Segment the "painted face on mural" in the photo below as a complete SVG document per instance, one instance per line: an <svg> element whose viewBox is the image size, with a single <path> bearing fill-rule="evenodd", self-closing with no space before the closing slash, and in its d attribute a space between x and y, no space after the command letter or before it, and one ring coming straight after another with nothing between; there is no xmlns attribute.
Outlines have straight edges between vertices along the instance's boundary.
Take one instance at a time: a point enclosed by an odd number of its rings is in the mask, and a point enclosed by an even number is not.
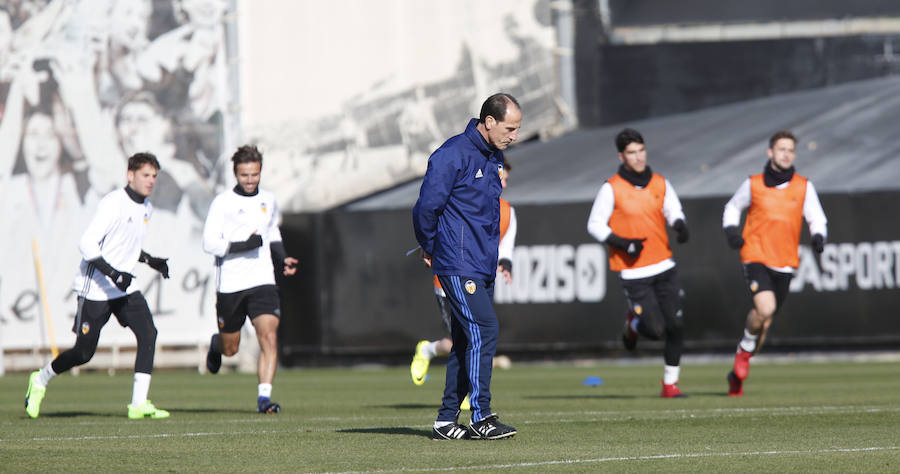
<svg viewBox="0 0 900 474"><path fill-rule="evenodd" d="M130 50L140 50L147 44L147 32L149 19L152 12L152 5L151 0L117 0L113 5L110 12L109 29L109 37L112 44L116 46L120 46Z"/></svg>
<svg viewBox="0 0 900 474"><path fill-rule="evenodd" d="M218 25L221 21L226 8L226 4L224 0L180 0L181 7L189 19L192 24L203 27L210 27Z"/></svg>
<svg viewBox="0 0 900 474"><path fill-rule="evenodd" d="M52 120L47 114L37 113L29 117L24 132L22 140L22 152L29 174L35 179L45 179L58 172L58 163L62 148L60 140L56 133Z"/></svg>
<svg viewBox="0 0 900 474"><path fill-rule="evenodd" d="M119 113L117 129L123 152L129 156L138 152L157 152L161 146L169 141L170 124L154 108L151 104L145 102L137 101L124 105Z"/></svg>

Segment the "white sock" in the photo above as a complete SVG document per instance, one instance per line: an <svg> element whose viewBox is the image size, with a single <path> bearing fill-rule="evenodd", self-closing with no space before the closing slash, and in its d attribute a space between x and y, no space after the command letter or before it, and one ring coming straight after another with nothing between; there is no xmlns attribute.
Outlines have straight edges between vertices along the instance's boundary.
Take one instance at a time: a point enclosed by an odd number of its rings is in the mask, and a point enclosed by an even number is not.
<svg viewBox="0 0 900 474"><path fill-rule="evenodd" d="M57 375L51 366L52 362L49 362L46 366L41 369L35 381L36 384L40 386L45 387L49 384L50 380Z"/></svg>
<svg viewBox="0 0 900 474"><path fill-rule="evenodd" d="M676 384L679 380L680 372L680 366L676 366L664 365L664 374L663 383L666 385Z"/></svg>
<svg viewBox="0 0 900 474"><path fill-rule="evenodd" d="M440 341L438 340L436 341L432 341L423 346L423 354L430 360L437 355L436 349L437 351L437 346Z"/></svg>
<svg viewBox="0 0 900 474"><path fill-rule="evenodd" d="M747 352L754 352L756 348L757 342L759 335L752 335L749 331L745 329L743 337L739 344L740 348Z"/></svg>
<svg viewBox="0 0 900 474"><path fill-rule="evenodd" d="M132 401L131 406L137 406L143 404L147 399L151 378L151 374L138 372L135 372L134 377Z"/></svg>
<svg viewBox="0 0 900 474"><path fill-rule="evenodd" d="M446 421L435 421L434 424L434 428L440 428L451 424L454 422Z"/></svg>
<svg viewBox="0 0 900 474"><path fill-rule="evenodd" d="M262 383L258 385L258 396L260 397L271 398L272 390L272 384Z"/></svg>

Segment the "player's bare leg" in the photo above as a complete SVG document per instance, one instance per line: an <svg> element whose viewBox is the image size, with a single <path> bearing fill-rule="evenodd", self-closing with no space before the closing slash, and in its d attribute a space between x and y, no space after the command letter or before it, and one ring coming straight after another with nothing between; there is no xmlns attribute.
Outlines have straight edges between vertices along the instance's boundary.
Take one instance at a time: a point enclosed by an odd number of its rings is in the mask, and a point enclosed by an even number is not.
<svg viewBox="0 0 900 474"><path fill-rule="evenodd" d="M253 319L253 324L256 331L260 349L258 364L258 378L259 384L258 409L259 413L277 413L281 410L277 403L271 401L272 384L277 366L277 331L280 319L271 314L264 314Z"/></svg>
<svg viewBox="0 0 900 474"><path fill-rule="evenodd" d="M752 356L757 353L763 342L768 328L771 324L776 307L776 299L773 291L761 291L753 296L754 307L748 314L746 321L744 337L740 340L735 358L733 374L737 381L732 381L729 375L729 380L731 384L730 393L736 395L738 391L742 393L742 388L736 386L748 376L749 370L749 361Z"/></svg>

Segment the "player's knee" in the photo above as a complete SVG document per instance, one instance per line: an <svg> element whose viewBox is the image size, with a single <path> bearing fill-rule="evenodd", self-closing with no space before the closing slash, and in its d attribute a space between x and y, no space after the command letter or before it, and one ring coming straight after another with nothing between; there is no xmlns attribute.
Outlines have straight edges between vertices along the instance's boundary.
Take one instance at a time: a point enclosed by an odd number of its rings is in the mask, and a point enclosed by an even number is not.
<svg viewBox="0 0 900 474"><path fill-rule="evenodd" d="M223 352L222 352L224 356L230 356L228 357L235 355L238 351L238 345L236 344L224 344L223 347Z"/></svg>
<svg viewBox="0 0 900 474"><path fill-rule="evenodd" d="M277 331L268 331L264 334L260 334L259 339L260 344L261 348L266 349L273 350L277 348Z"/></svg>
<svg viewBox="0 0 900 474"><path fill-rule="evenodd" d="M146 331L144 337L147 343L155 345L158 333L157 328L152 324Z"/></svg>
<svg viewBox="0 0 900 474"><path fill-rule="evenodd" d="M94 344L90 346L76 347L74 351L73 350L74 359L73 361L75 365L83 365L91 360L95 352L96 347Z"/></svg>
<svg viewBox="0 0 900 474"><path fill-rule="evenodd" d="M641 324L643 331L641 331L641 335L649 339L654 340L660 340L665 332L665 328L661 321L651 321L645 318L646 319L642 319Z"/></svg>

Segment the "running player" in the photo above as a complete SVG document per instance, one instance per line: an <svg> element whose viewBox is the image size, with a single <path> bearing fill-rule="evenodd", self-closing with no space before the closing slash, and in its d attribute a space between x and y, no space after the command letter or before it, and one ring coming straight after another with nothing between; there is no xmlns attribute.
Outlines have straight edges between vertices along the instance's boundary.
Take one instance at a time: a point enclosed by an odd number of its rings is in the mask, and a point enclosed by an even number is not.
<svg viewBox="0 0 900 474"><path fill-rule="evenodd" d="M280 215L273 193L259 188L263 156L255 146L246 145L241 147L232 155L233 171L238 183L233 189L219 194L211 204L203 230L203 250L215 256L217 281L216 306L219 332L211 337L206 363L208 370L215 375L220 369L223 355L232 356L238 352L241 337L240 330L248 316L255 329L260 347L258 363L258 388L257 409L259 413L280 413L280 405L271 399L273 381L277 365L277 331L280 315L280 303L274 277L275 265L287 277L295 274L297 260L286 253L279 228Z"/></svg>
<svg viewBox="0 0 900 474"><path fill-rule="evenodd" d="M823 252L827 233L827 220L812 182L796 173L793 165L796 157L796 138L791 131L778 131L770 137L767 153L769 159L765 164L763 172L745 179L731 199L725 205L722 224L730 247L739 249L745 278L754 304L746 318L744 334L738 345L733 368L727 377L730 396L743 396L743 382L749 374L750 358L761 348L774 316L782 306L789 290L790 280L799 263L798 250L803 218L808 223L812 247L818 253ZM742 234L738 229L742 211L749 207Z"/></svg>
<svg viewBox="0 0 900 474"><path fill-rule="evenodd" d="M26 414L36 419L49 382L55 376L90 361L96 350L101 330L113 313L122 326L131 329L137 342L132 400L127 406L129 419L170 417L169 412L157 408L147 399L155 353L157 330L145 298L134 283L133 273L136 262L144 262L162 274L163 278L169 278L167 259L154 257L141 249L142 244L152 212L152 206L147 199L154 187L159 167L157 158L149 153L136 153L128 159L127 186L109 193L99 202L96 213L79 241L79 248L83 256L73 287L77 295L78 307L73 331L77 334L74 347L60 354L42 369L31 373L25 399Z"/></svg>
<svg viewBox="0 0 900 474"><path fill-rule="evenodd" d="M653 173L647 163L647 155L643 137L638 131L627 128L616 135L615 142L621 163L618 172L601 186L593 205L587 225L588 232L599 241L607 243L610 250L609 262L611 270L619 272L629 310L626 318L622 336L626 349L634 350L639 335L654 340L665 338L662 398L685 397L677 386L680 376L680 359L683 349L683 332L682 289L668 241L667 223L676 230L678 243L688 242L689 234L681 204L673 187L663 176Z"/></svg>

